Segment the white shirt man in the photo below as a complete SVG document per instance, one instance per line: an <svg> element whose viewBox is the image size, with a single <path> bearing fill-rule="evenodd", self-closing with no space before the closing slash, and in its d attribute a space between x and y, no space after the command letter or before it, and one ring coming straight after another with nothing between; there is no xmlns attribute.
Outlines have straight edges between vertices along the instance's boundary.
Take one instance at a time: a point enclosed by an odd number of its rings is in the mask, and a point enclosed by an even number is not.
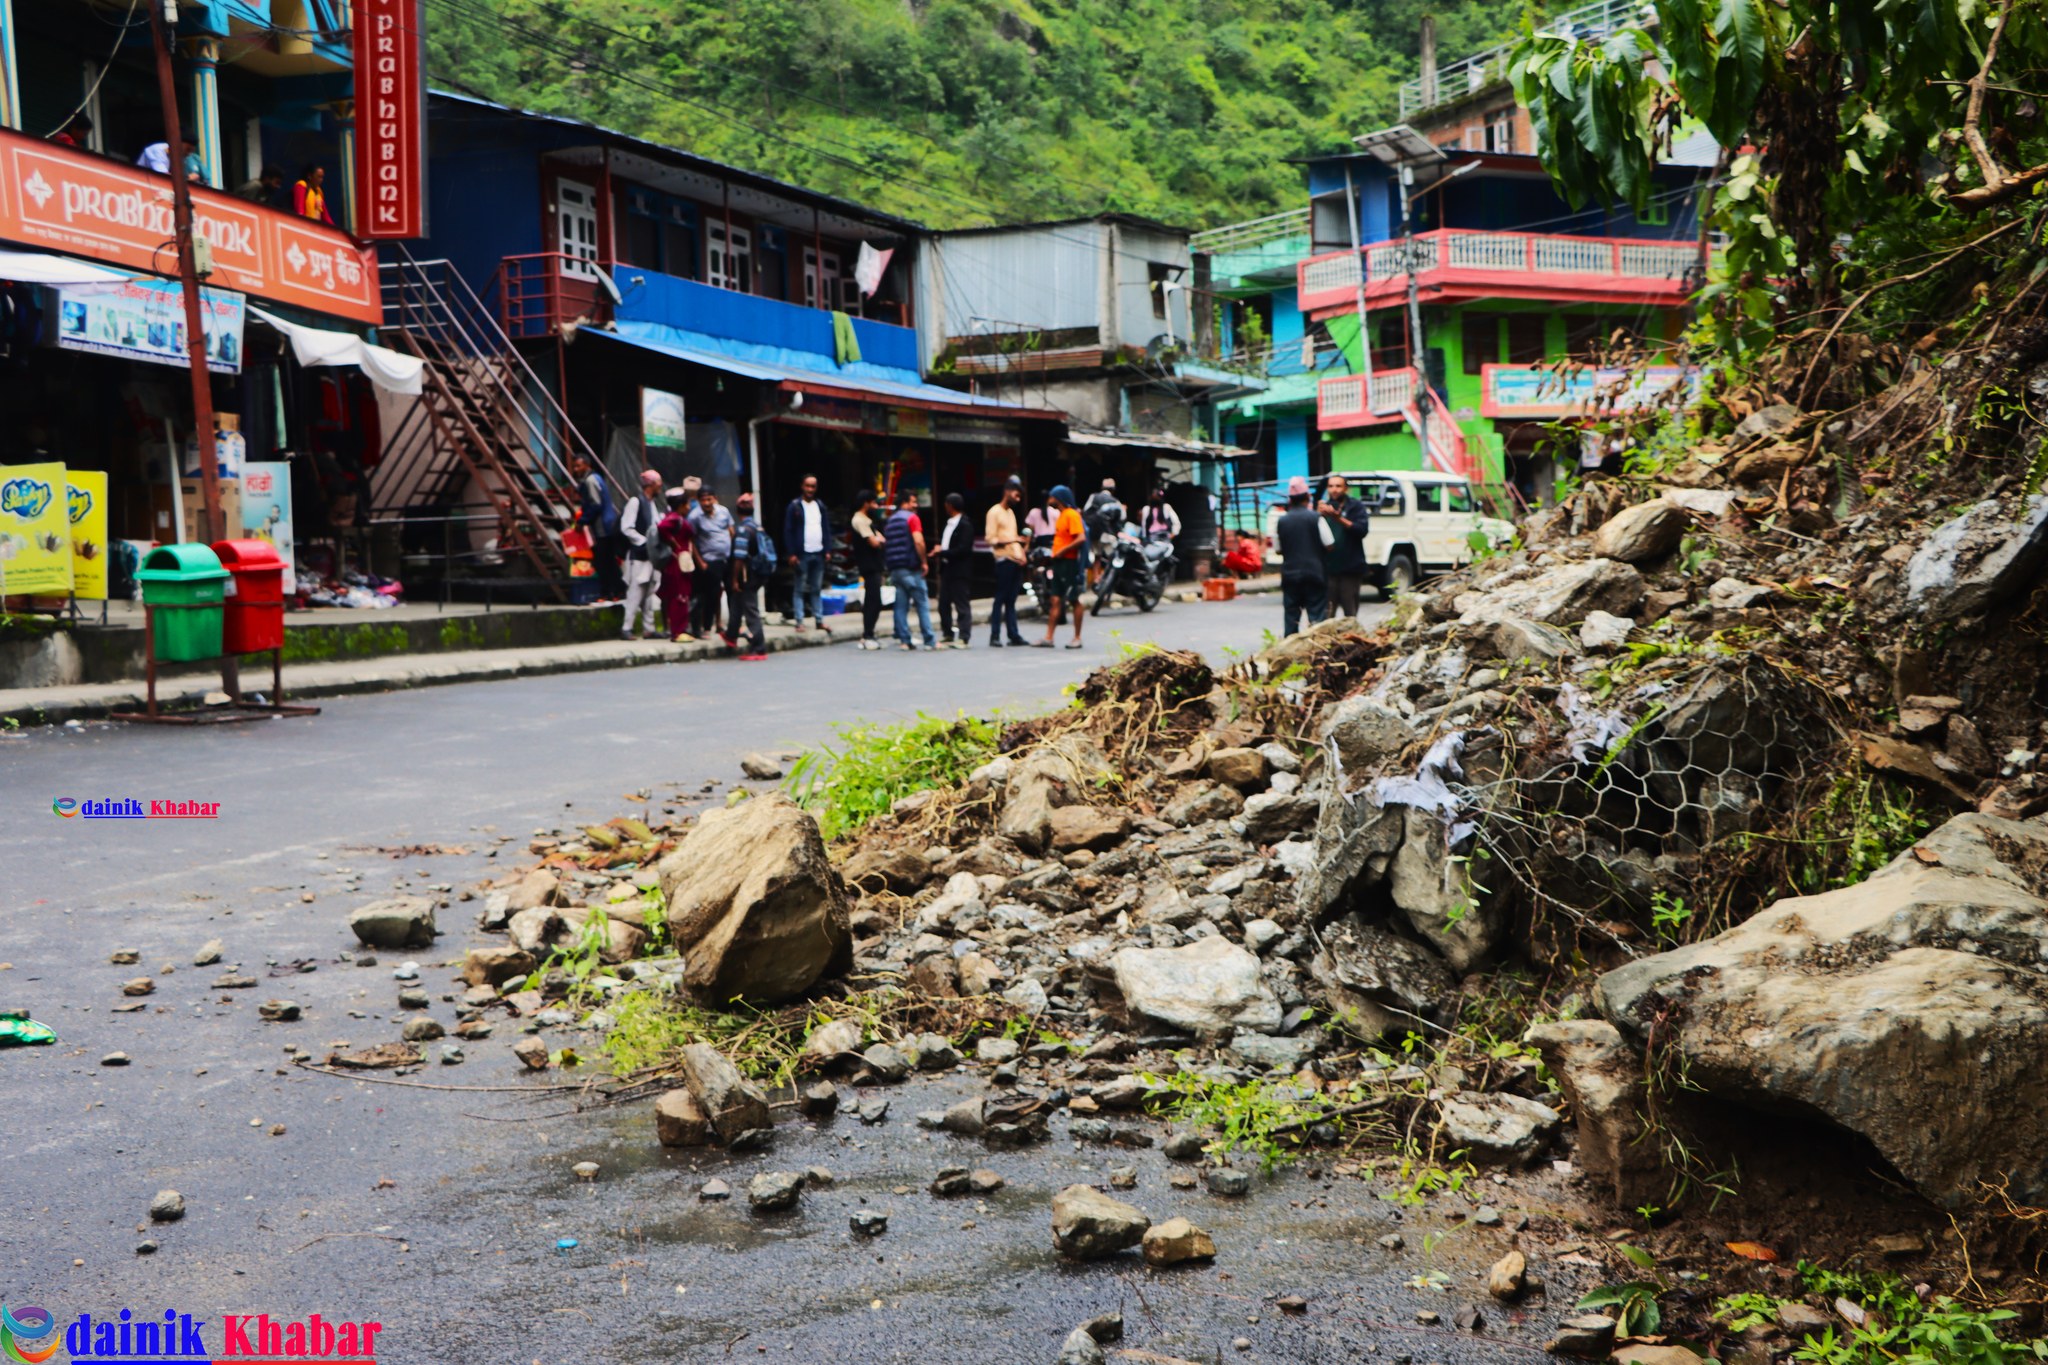
<svg viewBox="0 0 2048 1365"><path fill-rule="evenodd" d="M804 553L821 553L826 549L821 505L814 499L804 499L800 501L803 522L802 549Z"/></svg>

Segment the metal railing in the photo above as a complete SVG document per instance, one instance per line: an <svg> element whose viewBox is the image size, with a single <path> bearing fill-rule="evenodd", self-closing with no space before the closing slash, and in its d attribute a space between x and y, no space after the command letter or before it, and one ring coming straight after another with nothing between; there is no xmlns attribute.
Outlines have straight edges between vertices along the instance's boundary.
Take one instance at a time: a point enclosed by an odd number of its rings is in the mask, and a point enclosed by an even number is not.
<svg viewBox="0 0 2048 1365"><path fill-rule="evenodd" d="M1699 263L1699 248L1695 242L1663 239L1627 239L1566 235L1545 235L1442 229L1409 239L1373 244L1363 249L1368 292L1406 277L1411 263L1419 275L1442 269L1506 276L1570 276L1577 287L1589 280L1605 279L1635 287L1661 283L1679 292ZM1359 283L1359 254L1346 250L1308 258L1297 266L1300 302L1303 308L1326 307L1354 296Z"/></svg>
<svg viewBox="0 0 2048 1365"><path fill-rule="evenodd" d="M1245 250L1277 240L1308 234L1310 230L1310 211L1305 205L1266 216L1195 233L1189 239L1190 251L1215 255Z"/></svg>
<svg viewBox="0 0 2048 1365"><path fill-rule="evenodd" d="M1507 78L1508 58L1512 44L1501 44L1438 69L1433 98L1426 96L1421 75L1403 84L1398 95L1401 118L1463 97ZM1629 24L1654 25L1654 10L1643 0L1596 0L1560 15L1543 25L1539 31L1595 39Z"/></svg>

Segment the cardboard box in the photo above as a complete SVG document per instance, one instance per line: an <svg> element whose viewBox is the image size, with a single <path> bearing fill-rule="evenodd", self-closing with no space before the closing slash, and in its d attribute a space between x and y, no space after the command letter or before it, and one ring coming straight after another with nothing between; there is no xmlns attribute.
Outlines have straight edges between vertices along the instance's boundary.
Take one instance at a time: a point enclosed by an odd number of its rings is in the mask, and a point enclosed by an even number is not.
<svg viewBox="0 0 2048 1365"><path fill-rule="evenodd" d="M216 535L204 542L210 544L215 540L238 538L242 536L240 485L237 479L218 480L222 519ZM202 542L198 528L204 504L203 480L196 478L187 478L180 481L183 521L179 540L186 543Z"/></svg>

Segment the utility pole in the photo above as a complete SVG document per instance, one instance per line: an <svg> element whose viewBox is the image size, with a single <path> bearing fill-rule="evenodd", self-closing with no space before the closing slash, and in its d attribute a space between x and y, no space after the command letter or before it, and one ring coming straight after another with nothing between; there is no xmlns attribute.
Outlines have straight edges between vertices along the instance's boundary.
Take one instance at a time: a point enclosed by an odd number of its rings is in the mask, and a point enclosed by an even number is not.
<svg viewBox="0 0 2048 1365"><path fill-rule="evenodd" d="M229 537L221 508L213 409L193 227L192 199L184 161L183 138L170 45L177 15L177 0L147 0L157 71L173 196L174 236L185 316L187 351L203 500L198 539L207 545ZM232 654L223 654L221 662L222 686L231 701L240 702L238 662ZM175 463L179 454L174 448L167 454Z"/></svg>
<svg viewBox="0 0 2048 1365"><path fill-rule="evenodd" d="M1358 203L1351 168L1347 160L1345 168L1346 203L1352 251L1357 271L1357 285L1355 295L1362 363L1363 387L1363 407L1369 417L1374 411L1372 397L1373 368L1366 299L1367 261L1363 251Z"/></svg>
<svg viewBox="0 0 2048 1365"><path fill-rule="evenodd" d="M174 238L185 317L187 347L204 506L199 521L200 541L207 543L226 538L221 509L212 403L192 221L192 200L184 163L183 138L170 46L176 15L176 0L149 0L149 13L174 201ZM179 458L174 448L169 455L174 462Z"/></svg>
<svg viewBox="0 0 2048 1365"><path fill-rule="evenodd" d="M1404 161L1399 170L1400 197L1403 226L1403 256L1407 274L1406 286L1411 364L1415 376L1416 408L1419 441L1425 462L1431 461L1429 428L1431 417L1430 391L1426 361L1426 350L1418 298L1418 261L1413 230L1411 188L1413 177L1412 165Z"/></svg>

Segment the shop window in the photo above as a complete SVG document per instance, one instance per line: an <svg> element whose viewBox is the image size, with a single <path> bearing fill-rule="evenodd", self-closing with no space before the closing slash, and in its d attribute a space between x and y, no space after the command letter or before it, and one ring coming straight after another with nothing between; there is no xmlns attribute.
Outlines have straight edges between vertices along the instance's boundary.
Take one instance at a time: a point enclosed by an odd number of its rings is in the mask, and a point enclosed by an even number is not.
<svg viewBox="0 0 2048 1365"><path fill-rule="evenodd" d="M1539 314L1509 315L1507 333L1509 363L1520 365L1539 364L1547 357L1546 317Z"/></svg>
<svg viewBox="0 0 2048 1365"><path fill-rule="evenodd" d="M1482 375L1484 365L1499 363L1499 336L1501 319L1499 314L1467 311L1462 315L1461 342L1463 357L1463 373L1468 376Z"/></svg>

